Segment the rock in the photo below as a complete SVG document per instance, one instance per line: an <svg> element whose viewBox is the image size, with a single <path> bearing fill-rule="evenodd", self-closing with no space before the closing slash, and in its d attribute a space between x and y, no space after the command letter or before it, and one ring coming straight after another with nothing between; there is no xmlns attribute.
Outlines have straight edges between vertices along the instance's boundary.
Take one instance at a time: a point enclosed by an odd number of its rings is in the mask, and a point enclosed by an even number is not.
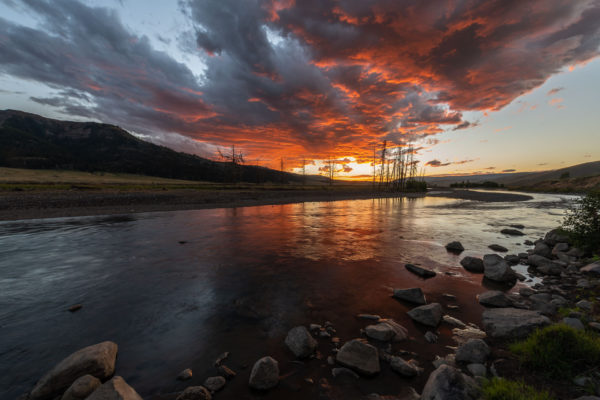
<svg viewBox="0 0 600 400"><path fill-rule="evenodd" d="M540 312L542 314L551 316L557 313L557 305L551 302L551 296L547 293L541 293L530 296L530 299L532 302L530 309Z"/></svg>
<svg viewBox="0 0 600 400"><path fill-rule="evenodd" d="M571 257L580 258L584 256L585 254L585 252L579 248L573 247L569 250L568 250L566 254Z"/></svg>
<svg viewBox="0 0 600 400"><path fill-rule="evenodd" d="M225 365L220 365L218 368L218 372L219 374L227 379L231 379L235 377L236 375L236 373L231 369Z"/></svg>
<svg viewBox="0 0 600 400"><path fill-rule="evenodd" d="M504 258L508 263L512 265L516 265L519 264L520 260L520 257L517 255L511 254L513 255L506 255Z"/></svg>
<svg viewBox="0 0 600 400"><path fill-rule="evenodd" d="M484 276L489 279L493 281L502 282L508 282L515 281L516 277L515 273L508 264L503 258L496 254L488 254L483 257L484 271Z"/></svg>
<svg viewBox="0 0 600 400"><path fill-rule="evenodd" d="M210 392L206 388L202 386L190 386L185 389L175 400L211 400L212 397Z"/></svg>
<svg viewBox="0 0 600 400"><path fill-rule="evenodd" d="M114 373L115 363L118 347L115 343L107 341L83 348L73 353L59 363L50 371L40 379L31 392L29 397L31 400L46 399L52 398L62 393L77 379L87 374L91 375L101 380L105 380Z"/></svg>
<svg viewBox="0 0 600 400"><path fill-rule="evenodd" d="M586 300L580 300L575 304L576 306L577 307L586 311L591 311L592 307L593 306L591 302Z"/></svg>
<svg viewBox="0 0 600 400"><path fill-rule="evenodd" d="M507 235L516 236L524 236L524 233L519 230L506 228L501 230L500 233Z"/></svg>
<svg viewBox="0 0 600 400"><path fill-rule="evenodd" d="M533 246L534 244L535 243L530 240L526 240L525 239L524 244L528 246Z"/></svg>
<svg viewBox="0 0 600 400"><path fill-rule="evenodd" d="M442 320L446 323L453 326L461 328L465 328L466 326L466 324L458 319L453 317L449 315L443 315Z"/></svg>
<svg viewBox="0 0 600 400"><path fill-rule="evenodd" d="M488 335L494 338L504 338L508 339L524 337L536 329L550 324L550 320L546 317L541 315L537 312L533 311L513 308L495 308L485 310L483 314L483 325L485 330Z"/></svg>
<svg viewBox="0 0 600 400"><path fill-rule="evenodd" d="M464 248L460 241L454 241L449 243L444 247L450 252L457 253L464 251Z"/></svg>
<svg viewBox="0 0 600 400"><path fill-rule="evenodd" d="M519 229L523 229L526 227L522 224L511 224L507 226L510 226L508 227Z"/></svg>
<svg viewBox="0 0 600 400"><path fill-rule="evenodd" d="M391 369L403 376L410 377L416 376L420 374L421 369L414 365L414 363L410 361L408 362L400 357L396 356L391 356L390 363Z"/></svg>
<svg viewBox="0 0 600 400"><path fill-rule="evenodd" d="M422 305L426 304L426 300L421 288L410 288L408 289L394 289L393 293L393 297L402 300L410 302L416 304Z"/></svg>
<svg viewBox="0 0 600 400"><path fill-rule="evenodd" d="M214 366L217 367L221 365L223 361L229 357L229 352L224 352L218 356L214 363Z"/></svg>
<svg viewBox="0 0 600 400"><path fill-rule="evenodd" d="M479 258L469 256L465 256L460 262L461 265L467 270L471 272L480 273L484 272L483 260Z"/></svg>
<svg viewBox="0 0 600 400"><path fill-rule="evenodd" d="M204 385L209 391L213 393L221 389L225 386L226 382L225 378L221 376L213 376L215 377L210 377L205 380Z"/></svg>
<svg viewBox="0 0 600 400"><path fill-rule="evenodd" d="M68 311L73 312L71 313L78 311L83 307L82 304L76 304L69 307Z"/></svg>
<svg viewBox="0 0 600 400"><path fill-rule="evenodd" d="M97 378L93 376L89 375L84 375L74 381L73 383L62 396L61 400L82 400L86 398L93 392L101 385L101 381Z"/></svg>
<svg viewBox="0 0 600 400"><path fill-rule="evenodd" d="M365 375L374 375L380 372L379 357L377 348L358 339L353 339L344 344L336 355L337 362L358 372Z"/></svg>
<svg viewBox="0 0 600 400"><path fill-rule="evenodd" d="M485 377L487 374L487 370L485 365L484 364L476 363L472 363L467 365L467 370L475 377Z"/></svg>
<svg viewBox="0 0 600 400"><path fill-rule="evenodd" d="M455 368L448 365L442 365L431 373L426 383L421 396L421 400L475 400L478 396L478 390L475 381L471 378L465 375Z"/></svg>
<svg viewBox="0 0 600 400"><path fill-rule="evenodd" d="M562 321L565 324L577 330L584 330L585 328L583 324L580 319L576 318L565 317Z"/></svg>
<svg viewBox="0 0 600 400"><path fill-rule="evenodd" d="M508 250L506 247L496 244L492 244L487 247L494 251L501 252L508 252Z"/></svg>
<svg viewBox="0 0 600 400"><path fill-rule="evenodd" d="M593 274L600 275L600 261L598 261L588 264L580 269L580 272L583 272Z"/></svg>
<svg viewBox="0 0 600 400"><path fill-rule="evenodd" d="M552 253L551 249L546 243L542 242L537 242L533 250L533 254L541 256L547 258L551 257Z"/></svg>
<svg viewBox="0 0 600 400"><path fill-rule="evenodd" d="M538 292L529 287L524 287L519 289L519 294L524 297L528 297Z"/></svg>
<svg viewBox="0 0 600 400"><path fill-rule="evenodd" d="M430 278L436 276L436 272L431 270L425 269L417 266L413 264L405 264L405 268L409 271L425 279Z"/></svg>
<svg viewBox="0 0 600 400"><path fill-rule="evenodd" d="M551 254L556 256L560 253L562 253L567 252L569 248L569 244L565 243L556 243L552 249Z"/></svg>
<svg viewBox="0 0 600 400"><path fill-rule="evenodd" d="M487 359L490 353L490 348L483 340L479 339L470 339L465 343L458 347L456 354L456 361L468 363L484 363Z"/></svg>
<svg viewBox="0 0 600 400"><path fill-rule="evenodd" d="M380 319L380 324L384 325L388 325L394 332L395 334L392 338L393 341L402 341L408 338L408 331L406 328L399 324L395 321L391 319L382 319L381 321Z"/></svg>
<svg viewBox="0 0 600 400"><path fill-rule="evenodd" d="M86 400L142 400L138 393L130 386L125 381L121 376L115 376L95 390L91 395L86 398ZM176 400L193 400L190 398L186 398L180 399L181 395ZM206 399L210 400L210 396Z"/></svg>
<svg viewBox="0 0 600 400"><path fill-rule="evenodd" d="M358 314L356 318L365 319L377 321L381 319L382 318L378 315L368 314ZM320 326L319 327L320 329Z"/></svg>
<svg viewBox="0 0 600 400"><path fill-rule="evenodd" d="M456 300L456 296L453 295L448 293L443 293L442 296L447 299L452 300Z"/></svg>
<svg viewBox="0 0 600 400"><path fill-rule="evenodd" d="M407 313L413 320L427 326L436 327L439 323L441 319L442 315L442 306L438 303L433 303L421 306L414 308Z"/></svg>
<svg viewBox="0 0 600 400"><path fill-rule="evenodd" d="M488 291L478 295L478 300L480 304L489 307L510 307L513 303L511 299L504 293L496 290L491 290L493 291Z"/></svg>
<svg viewBox="0 0 600 400"><path fill-rule="evenodd" d="M340 376L348 376L355 379L359 379L359 375L357 374L353 371L347 368L341 367L337 367L339 368L333 368L332 371L332 375L335 379L336 378Z"/></svg>
<svg viewBox="0 0 600 400"><path fill-rule="evenodd" d="M271 357L267 356L258 360L254 365L251 371L249 382L249 386L255 389L262 390L268 390L278 385L279 381L279 371L278 362Z"/></svg>
<svg viewBox="0 0 600 400"><path fill-rule="evenodd" d="M291 329L288 333L285 340L286 345L296 357L300 358L304 358L308 357L313 354L317 347L318 343L312 336L308 330L303 326L298 326Z"/></svg>
<svg viewBox="0 0 600 400"><path fill-rule="evenodd" d="M192 378L193 374L191 369L187 368L179 373L177 377L178 380L180 380L184 381Z"/></svg>
<svg viewBox="0 0 600 400"><path fill-rule="evenodd" d="M434 332L428 331L427 331L424 336L425 340L429 343L436 343L438 339L438 336L433 333Z"/></svg>
<svg viewBox="0 0 600 400"><path fill-rule="evenodd" d="M372 339L383 341L390 341L395 335L395 333L391 326L387 324L378 324L374 325L370 325L365 328L365 332L366 336Z"/></svg>
<svg viewBox="0 0 600 400"><path fill-rule="evenodd" d="M570 238L564 232L559 229L553 229L546 234L544 238L544 242L550 246L553 246L561 242L570 244L571 242Z"/></svg>

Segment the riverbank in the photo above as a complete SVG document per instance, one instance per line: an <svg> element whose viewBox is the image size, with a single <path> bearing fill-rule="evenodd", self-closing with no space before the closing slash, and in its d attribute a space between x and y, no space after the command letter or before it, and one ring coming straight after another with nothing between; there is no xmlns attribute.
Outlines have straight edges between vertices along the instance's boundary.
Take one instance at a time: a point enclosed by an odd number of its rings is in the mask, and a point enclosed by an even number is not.
<svg viewBox="0 0 600 400"><path fill-rule="evenodd" d="M501 192L465 190L438 190L425 193L403 193L374 192L369 188L357 186L308 187L298 186L251 186L241 187L220 185L220 187L186 188L165 186L154 188L131 189L126 187L120 188L89 188L78 186L58 190L51 188L24 190L10 190L0 191L0 220L15 220L83 216L121 214L148 212L186 210L214 208L224 208L309 202L406 197L411 198L427 196L491 202L506 202L531 200L531 196L521 194Z"/></svg>

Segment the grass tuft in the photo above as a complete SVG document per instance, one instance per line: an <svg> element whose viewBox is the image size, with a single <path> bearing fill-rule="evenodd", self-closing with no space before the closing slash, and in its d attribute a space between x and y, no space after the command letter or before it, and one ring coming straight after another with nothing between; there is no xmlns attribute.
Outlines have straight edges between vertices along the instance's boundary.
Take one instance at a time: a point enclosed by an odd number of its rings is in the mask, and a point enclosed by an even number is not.
<svg viewBox="0 0 600 400"><path fill-rule="evenodd" d="M529 367L542 373L550 378L557 379L570 379L595 367L600 363L600 337L594 333L576 330L564 324L555 324L536 331L524 340L511 345L510 350L518 355L523 363Z"/></svg>
<svg viewBox="0 0 600 400"><path fill-rule="evenodd" d="M482 386L482 398L485 400L552 400L555 398L545 391L540 391L522 382L514 381L496 377L484 382Z"/></svg>

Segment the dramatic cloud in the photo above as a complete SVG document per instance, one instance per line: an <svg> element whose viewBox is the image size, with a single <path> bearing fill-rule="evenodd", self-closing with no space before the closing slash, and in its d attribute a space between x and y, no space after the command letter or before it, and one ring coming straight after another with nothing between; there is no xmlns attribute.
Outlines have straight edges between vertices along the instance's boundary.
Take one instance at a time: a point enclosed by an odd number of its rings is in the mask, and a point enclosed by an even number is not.
<svg viewBox="0 0 600 400"><path fill-rule="evenodd" d="M303 155L311 159L351 156L362 163L371 158L374 146L384 139L398 145L427 138L442 132L470 128L478 123L463 119L463 112L499 110L521 95L537 87L563 68L587 61L597 56L600 43L600 4L595 0L485 0L462 1L374 0L244 0L179 0L181 9L193 29L180 41L193 56L202 60L204 69L197 70L152 47L149 39L126 28L113 10L87 6L75 0L26 0L8 3L33 16L39 24L34 28L0 19L0 73L46 84L56 91L51 97L32 96L32 101L62 110L65 114L115 123L164 143L174 138L183 146L186 137L208 152L212 145L240 145L250 158L278 159L283 155L294 165ZM426 164L434 167L452 164L433 160ZM160 43L170 43L168 38L160 37ZM556 94L560 87L547 94Z"/></svg>

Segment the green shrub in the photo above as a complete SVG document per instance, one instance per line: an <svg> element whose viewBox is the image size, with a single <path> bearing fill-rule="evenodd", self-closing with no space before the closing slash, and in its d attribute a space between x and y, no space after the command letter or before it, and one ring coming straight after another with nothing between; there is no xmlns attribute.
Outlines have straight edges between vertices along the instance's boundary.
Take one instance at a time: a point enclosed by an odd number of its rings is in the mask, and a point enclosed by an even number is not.
<svg viewBox="0 0 600 400"><path fill-rule="evenodd" d="M600 250L600 191L592 191L576 201L575 205L568 210L563 223L563 229L569 233L574 240L576 245L590 252Z"/></svg>
<svg viewBox="0 0 600 400"><path fill-rule="evenodd" d="M525 365L541 372L551 378L558 379L570 379L577 375L597 366L600 361L600 337L590 332L578 331L564 324L555 324L536 331L524 340L511 345L510 350L517 354Z"/></svg>
<svg viewBox="0 0 600 400"><path fill-rule="evenodd" d="M508 380L501 378L493 378L493 379L485 381L482 387L483 400L550 400L554 399L547 391L539 391L533 387L521 382Z"/></svg>

